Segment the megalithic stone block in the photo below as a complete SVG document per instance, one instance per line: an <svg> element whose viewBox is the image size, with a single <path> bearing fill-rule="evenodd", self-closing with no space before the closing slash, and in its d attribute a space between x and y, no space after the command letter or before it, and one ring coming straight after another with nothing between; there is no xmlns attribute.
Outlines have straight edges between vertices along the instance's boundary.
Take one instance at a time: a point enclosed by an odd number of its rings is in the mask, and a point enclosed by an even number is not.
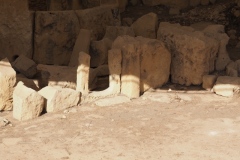
<svg viewBox="0 0 240 160"><path fill-rule="evenodd" d="M45 100L44 97L43 97L34 90L25 86L23 83L24 82L19 82L15 88L14 92L13 93L13 117L18 120L27 120L32 119L37 117L41 114L45 104Z"/></svg>
<svg viewBox="0 0 240 160"><path fill-rule="evenodd" d="M79 65L78 63L77 74L77 86L76 90L82 93L83 94L87 94L89 90L89 78L90 62L90 55L86 53L82 52L79 53L78 61Z"/></svg>
<svg viewBox="0 0 240 160"><path fill-rule="evenodd" d="M16 73L9 62L7 58L6 58L0 61L0 111L5 110L12 110L12 96L14 88L13 88L16 82Z"/></svg>
<svg viewBox="0 0 240 160"><path fill-rule="evenodd" d="M122 62L122 53L120 49L113 49L108 51L108 58L109 74L110 72L109 79L109 89L111 90L112 94L116 94L120 93L121 89L121 80Z"/></svg>
<svg viewBox="0 0 240 160"><path fill-rule="evenodd" d="M121 93L129 97L130 98L136 98L140 96L140 60L139 55L140 55L135 44L133 43L134 44L130 44L123 46L122 51L122 57L123 55L122 64L121 85Z"/></svg>

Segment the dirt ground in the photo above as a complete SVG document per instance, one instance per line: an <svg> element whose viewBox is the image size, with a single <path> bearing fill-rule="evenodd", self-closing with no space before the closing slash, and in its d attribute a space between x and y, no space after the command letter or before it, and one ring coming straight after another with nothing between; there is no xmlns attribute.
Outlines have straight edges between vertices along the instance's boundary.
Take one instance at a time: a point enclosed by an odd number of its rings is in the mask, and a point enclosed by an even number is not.
<svg viewBox="0 0 240 160"><path fill-rule="evenodd" d="M235 97L233 98L225 98L214 94L208 91L198 90L188 90L183 88L182 90L173 90L171 91L160 89L147 92L138 99L134 99L130 102L107 106L97 106L97 102L89 103L56 113L51 113L45 114L38 118L33 120L22 122L17 121L12 118L11 112L6 112L0 113L0 117L6 118L11 122L12 126L8 125L0 128L0 160L63 160L67 159L74 160L157 160L239 160L240 154L240 99ZM117 101L118 97L108 99L109 103Z"/></svg>

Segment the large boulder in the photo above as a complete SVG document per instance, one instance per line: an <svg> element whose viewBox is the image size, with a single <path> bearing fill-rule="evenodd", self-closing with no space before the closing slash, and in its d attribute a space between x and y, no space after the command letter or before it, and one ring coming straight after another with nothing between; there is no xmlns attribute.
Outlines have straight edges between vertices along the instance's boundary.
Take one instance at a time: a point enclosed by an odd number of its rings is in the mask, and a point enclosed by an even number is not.
<svg viewBox="0 0 240 160"><path fill-rule="evenodd" d="M192 84L195 85L199 85L202 83L202 79L203 75L207 75L210 72L214 71L215 61L219 47L218 41L205 35L204 33L199 31L195 31L192 27L188 27L182 26L178 24L171 24L167 22L162 22L159 27L158 34L158 39L164 41L167 46L171 52L172 56L171 69L171 82L176 83L183 85L187 85L188 86Z"/></svg>
<svg viewBox="0 0 240 160"><path fill-rule="evenodd" d="M15 88L13 94L13 117L18 120L29 120L38 117L42 112L45 104L45 100L39 93L34 90L25 86L23 83L24 82L19 82Z"/></svg>
<svg viewBox="0 0 240 160"><path fill-rule="evenodd" d="M46 87L37 92L45 98L47 99L46 111L49 112L54 112L58 111L75 106L80 102L81 97L81 93L69 88L65 88L48 86Z"/></svg>
<svg viewBox="0 0 240 160"><path fill-rule="evenodd" d="M202 31L208 36L214 38L218 41L219 41L220 47L219 45L219 50L217 56L215 68L218 71L224 70L227 65L231 60L230 61L229 55L227 51L226 47L228 43L229 39L228 35L225 33L225 29L223 25L209 25Z"/></svg>
<svg viewBox="0 0 240 160"><path fill-rule="evenodd" d="M35 32L34 37L35 41L34 46L34 60L38 63L52 65L52 64L57 65L68 65L76 39L80 29L79 22L77 17L74 11L51 11L53 12L45 11L37 11L35 18Z"/></svg>
<svg viewBox="0 0 240 160"><path fill-rule="evenodd" d="M13 95L14 86L16 82L16 73L9 62L7 58L6 58L0 61L0 111L5 110L12 110L12 104L13 100L12 93Z"/></svg>
<svg viewBox="0 0 240 160"><path fill-rule="evenodd" d="M130 82L137 83L136 79L140 78L140 92L144 92L150 88L154 88L159 87L166 83L168 81L170 72L171 55L169 51L165 46L163 42L159 40L140 37L136 37L136 38L128 36L119 36L114 42L112 48L115 49L122 49L122 62L121 83L123 83L124 67L126 70L132 66L131 61L136 62L138 61L138 55L139 57L139 66L136 65L134 70L129 69L129 74L127 71L126 75L133 76L132 80L127 80ZM135 69L140 69L140 74L135 75L138 73Z"/></svg>
<svg viewBox="0 0 240 160"><path fill-rule="evenodd" d="M108 26L106 27L106 31L104 37L104 38L108 38L109 39L114 40L119 36L128 35L134 37L135 37L135 34L133 28L124 26Z"/></svg>
<svg viewBox="0 0 240 160"><path fill-rule="evenodd" d="M131 26L133 29L137 37L138 36L142 36L148 38L154 38L152 39L156 38L156 34L158 26L158 19L157 14L153 13L149 13L145 15L136 20Z"/></svg>
<svg viewBox="0 0 240 160"><path fill-rule="evenodd" d="M21 55L22 54L28 57L32 57L32 52L33 48L32 48L33 20L33 14L29 11L28 6L28 0L0 0L0 8L1 12L0 17L0 51L1 51L0 55L0 59L7 57L11 63L13 61L15 56L17 55Z"/></svg>

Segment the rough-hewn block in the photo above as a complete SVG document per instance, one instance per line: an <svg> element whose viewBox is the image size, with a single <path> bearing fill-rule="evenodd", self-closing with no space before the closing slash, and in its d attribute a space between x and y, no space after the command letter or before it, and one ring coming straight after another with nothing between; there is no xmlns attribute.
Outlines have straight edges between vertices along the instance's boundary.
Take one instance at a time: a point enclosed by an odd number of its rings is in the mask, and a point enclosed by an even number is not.
<svg viewBox="0 0 240 160"><path fill-rule="evenodd" d="M16 73L9 62L7 58L6 58L0 61L0 111L5 110L12 110L12 97L14 86L16 82Z"/></svg>
<svg viewBox="0 0 240 160"><path fill-rule="evenodd" d="M27 120L32 119L37 117L41 114L45 104L45 100L44 97L43 97L34 90L27 87L22 83L24 82L19 82L15 88L13 94L13 116L15 119L22 120Z"/></svg>

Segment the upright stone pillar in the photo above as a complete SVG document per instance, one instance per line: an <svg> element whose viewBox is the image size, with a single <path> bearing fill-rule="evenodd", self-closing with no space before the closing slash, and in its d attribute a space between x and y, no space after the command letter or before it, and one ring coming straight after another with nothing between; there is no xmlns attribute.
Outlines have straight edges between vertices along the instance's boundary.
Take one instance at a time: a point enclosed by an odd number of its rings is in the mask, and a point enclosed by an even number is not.
<svg viewBox="0 0 240 160"><path fill-rule="evenodd" d="M76 90L80 92L84 95L88 94L89 88L89 78L90 62L90 55L86 53L82 52L79 53L78 62L79 64L77 70L77 85Z"/></svg>

